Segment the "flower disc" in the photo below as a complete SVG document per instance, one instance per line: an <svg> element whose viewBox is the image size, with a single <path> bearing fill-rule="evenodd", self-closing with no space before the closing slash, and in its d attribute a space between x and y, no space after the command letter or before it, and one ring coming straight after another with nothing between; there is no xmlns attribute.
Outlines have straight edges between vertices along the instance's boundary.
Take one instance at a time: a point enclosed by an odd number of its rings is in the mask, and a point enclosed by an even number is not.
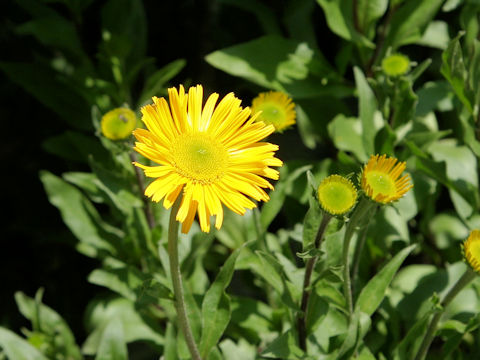
<svg viewBox="0 0 480 360"><path fill-rule="evenodd" d="M380 155L372 155L362 172L361 179L361 186L367 196L368 196L373 200L380 203L386 204L398 200L414 186L410 182L410 178L407 174L400 178L399 177L406 167L406 162L401 162L397 163L397 158L387 158L386 155L378 156Z"/></svg>
<svg viewBox="0 0 480 360"><path fill-rule="evenodd" d="M274 188L265 178L278 179L279 172L270 166L279 167L283 163L273 155L279 146L261 141L274 131L274 127L261 121L255 121L257 116L250 117L250 108L241 108L240 101L231 93L225 96L217 105L218 93L211 94L203 107L203 87L198 85L185 92L183 87L169 89L169 104L165 98L153 98L154 104L142 107L143 121L148 129L138 129L133 132L136 139L135 150L158 165L148 166L138 163L134 165L144 169L146 176L156 178L145 190L145 195L157 202L163 200L164 207L169 209L182 192L182 199L176 219L182 223L182 232L188 232L197 213L202 232L208 232L210 228L210 216L216 216L215 225L218 230L223 223L223 204L240 215L257 205L248 198L260 201L268 201L269 197L263 188Z"/></svg>
<svg viewBox="0 0 480 360"><path fill-rule="evenodd" d="M410 69L410 61L408 57L402 54L393 54L385 58L384 58L381 65L383 70L386 74L390 76L395 77L406 74Z"/></svg>
<svg viewBox="0 0 480 360"><path fill-rule="evenodd" d="M119 140L124 139L130 136L136 125L137 119L135 113L131 110L127 108L117 108L108 112L102 117L101 122L101 126L102 134L106 137L112 140Z"/></svg>
<svg viewBox="0 0 480 360"><path fill-rule="evenodd" d="M256 114L261 111L261 113L258 117L258 121L262 121L268 124L272 124L277 132L281 132L295 123L296 114L295 111L295 105L292 101L285 93L271 91L262 93L252 101L252 113Z"/></svg>
<svg viewBox="0 0 480 360"><path fill-rule="evenodd" d="M340 215L347 212L355 205L357 197L357 192L355 187L350 180L339 175L331 175L322 181L318 188L318 198L321 205L324 210L333 215Z"/></svg>

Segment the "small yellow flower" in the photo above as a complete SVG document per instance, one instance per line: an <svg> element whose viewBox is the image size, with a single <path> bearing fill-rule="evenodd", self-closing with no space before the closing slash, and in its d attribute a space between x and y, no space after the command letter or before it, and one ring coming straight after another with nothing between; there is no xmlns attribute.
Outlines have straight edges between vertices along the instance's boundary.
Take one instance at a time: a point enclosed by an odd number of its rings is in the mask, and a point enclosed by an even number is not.
<svg viewBox="0 0 480 360"><path fill-rule="evenodd" d="M387 158L385 154L381 156L377 154L371 156L367 164L365 165L361 175L361 186L367 196L376 202L386 204L399 199L413 187L410 181L409 174L399 178L406 167L406 162L401 162L397 163L397 158Z"/></svg>
<svg viewBox="0 0 480 360"><path fill-rule="evenodd" d="M383 59L381 66L384 72L391 77L395 77L406 74L410 69L410 61L408 57L402 54L392 54Z"/></svg>
<svg viewBox="0 0 480 360"><path fill-rule="evenodd" d="M257 206L249 197L259 201L268 201L269 197L263 188L273 189L272 185L264 178L279 179L279 172L271 167L282 166L282 161L274 157L277 145L260 141L274 132L274 127L261 122L256 122L256 116L251 116L250 108L242 108L240 100L231 93L227 95L217 104L218 94L211 94L203 106L203 88L199 84L185 93L183 86L168 89L169 104L165 98L153 98L154 104L142 107L143 121L148 129L136 129L133 133L137 140L134 149L158 165L148 166L138 163L134 164L143 169L146 176L156 179L145 189L145 195L158 202L164 199L163 204L166 209L170 208L179 196L183 194L176 220L182 223L182 233L188 232L197 213L202 232L210 231L210 219L212 215L216 216L215 227L220 230L223 220L223 204L235 212L243 215L247 209L251 209Z"/></svg>
<svg viewBox="0 0 480 360"><path fill-rule="evenodd" d="M352 182L348 179L339 175L330 175L321 182L318 188L318 197L320 204L325 211L333 215L339 215L347 213L355 205L357 198L357 191Z"/></svg>
<svg viewBox="0 0 480 360"><path fill-rule="evenodd" d="M281 132L290 126L295 124L296 114L295 109L295 105L290 97L282 92L271 91L269 92L260 93L252 102L252 114L255 114L261 110L261 114L257 117L259 121L263 121L267 124L272 124L275 128L276 132Z"/></svg>
<svg viewBox="0 0 480 360"><path fill-rule="evenodd" d="M135 128L137 121L135 113L131 110L127 108L117 108L108 112L102 117L101 122L101 126L102 134L109 139L114 140L121 140L126 138L130 136Z"/></svg>
<svg viewBox="0 0 480 360"><path fill-rule="evenodd" d="M463 244L463 248L464 256L467 261L473 270L480 273L480 230L473 230L467 239Z"/></svg>

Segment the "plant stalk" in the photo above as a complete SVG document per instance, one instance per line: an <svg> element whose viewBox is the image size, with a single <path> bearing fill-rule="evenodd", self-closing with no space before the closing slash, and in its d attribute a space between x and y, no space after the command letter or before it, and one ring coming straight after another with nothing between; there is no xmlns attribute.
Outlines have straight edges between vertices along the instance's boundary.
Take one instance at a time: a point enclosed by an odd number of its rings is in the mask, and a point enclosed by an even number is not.
<svg viewBox="0 0 480 360"><path fill-rule="evenodd" d="M179 196L172 207L170 215L168 235L168 250L171 274L175 299L174 303L176 309L179 326L185 338L185 340L193 360L202 360L197 346L194 339L187 314L184 296L182 280L178 255L178 235L179 223L175 220L180 206L181 197Z"/></svg>
<svg viewBox="0 0 480 360"><path fill-rule="evenodd" d="M347 225L344 237L343 250L342 256L344 269L343 268L344 282L344 293L347 303L347 310L350 318L353 312L353 308L352 291L350 273L349 254L349 250L351 239L360 221L369 211L374 204L367 198L363 198L355 209Z"/></svg>
<svg viewBox="0 0 480 360"><path fill-rule="evenodd" d="M153 229L155 226L155 220L151 208L150 202L144 194L145 189L145 185L143 175L141 171L137 166L133 165L137 181L140 191L140 195L144 204L144 212L150 229ZM137 161L136 154L130 151L129 156L132 163Z"/></svg>
<svg viewBox="0 0 480 360"><path fill-rule="evenodd" d="M297 317L297 327L299 339L299 343L300 347L303 351L307 351L306 339L307 337L306 329L307 319L307 313L309 298L311 290L309 288L313 271L318 258L318 256L313 256L308 260L305 271L303 286L303 290L301 304L301 310ZM324 213L322 220L315 238L315 249L319 249L322 240L326 229L328 224L332 217L329 213Z"/></svg>
<svg viewBox="0 0 480 360"><path fill-rule="evenodd" d="M453 287L447 293L440 303L442 309L435 314L432 319L418 351L415 357L415 360L422 360L424 359L435 336L438 324L446 308L450 303L458 294L461 290L473 280L477 274L469 267Z"/></svg>

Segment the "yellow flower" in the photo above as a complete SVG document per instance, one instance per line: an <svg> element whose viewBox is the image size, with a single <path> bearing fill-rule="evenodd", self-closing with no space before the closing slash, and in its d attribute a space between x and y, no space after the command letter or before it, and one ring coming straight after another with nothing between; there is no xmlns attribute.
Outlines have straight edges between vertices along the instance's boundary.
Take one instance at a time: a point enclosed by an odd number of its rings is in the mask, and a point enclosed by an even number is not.
<svg viewBox="0 0 480 360"><path fill-rule="evenodd" d="M394 77L406 74L410 69L410 61L408 57L402 54L393 54L384 58L381 65L384 72L388 75Z"/></svg>
<svg viewBox="0 0 480 360"><path fill-rule="evenodd" d="M474 271L480 272L480 230L473 230L463 245L464 256L467 261Z"/></svg>
<svg viewBox="0 0 480 360"><path fill-rule="evenodd" d="M169 105L165 98L153 98L154 104L142 107L142 119L148 129L135 129L134 135L138 141L134 149L147 158L158 164L158 166L146 166L138 163L134 165L144 169L146 176L156 178L145 190L145 195L157 202L164 199L163 204L166 209L171 207L179 195L184 192L176 220L182 223L182 233L188 233L197 212L201 230L207 233L210 229L210 216L216 215L215 227L220 230L223 220L223 204L240 215L257 205L247 197L260 201L266 201L270 198L262 188L274 188L264 177L276 180L279 176L279 172L269 166L282 166L282 161L273 156L279 146L265 142L259 142L274 131L274 127L260 122L255 122L256 116L250 117L250 109L240 107L241 101L230 92L216 105L219 95L215 93L210 95L202 109L203 95L203 87L198 85L185 93L183 86L168 89Z"/></svg>
<svg viewBox="0 0 480 360"><path fill-rule="evenodd" d="M135 128L137 120L135 113L131 110L127 108L117 108L108 112L102 117L101 122L101 126L102 134L106 137L112 140L119 140L124 139L130 136L132 132Z"/></svg>
<svg viewBox="0 0 480 360"><path fill-rule="evenodd" d="M261 111L261 113L258 117L258 121L262 121L268 124L272 124L277 132L281 132L295 123L296 116L295 105L289 97L285 93L272 91L261 93L252 101L252 114L257 114L257 112Z"/></svg>
<svg viewBox="0 0 480 360"><path fill-rule="evenodd" d="M384 155L380 156L377 154L371 156L368 162L364 167L361 177L361 186L367 196L377 202L385 204L399 199L413 187L410 181L409 175L405 175L399 179L399 177L406 168L406 162L401 162L397 163L397 158L388 158Z"/></svg>
<svg viewBox="0 0 480 360"><path fill-rule="evenodd" d="M318 197L320 204L325 211L333 215L339 215L347 213L355 205L357 197L357 191L352 182L348 179L339 175L330 175L321 182L318 188Z"/></svg>

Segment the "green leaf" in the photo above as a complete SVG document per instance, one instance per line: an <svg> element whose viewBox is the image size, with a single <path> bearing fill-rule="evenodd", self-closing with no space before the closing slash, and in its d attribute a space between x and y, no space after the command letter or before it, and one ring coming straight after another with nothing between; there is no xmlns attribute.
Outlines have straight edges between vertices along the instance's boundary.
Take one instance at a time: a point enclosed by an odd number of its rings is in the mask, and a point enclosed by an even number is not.
<svg viewBox="0 0 480 360"><path fill-rule="evenodd" d="M353 2L340 0L317 0L317 2L322 8L325 14L325 17L330 30L339 36L345 39L353 42L359 45L370 48L374 48L374 44L355 29L354 21ZM378 14L372 14L374 18ZM366 22L371 22L371 18Z"/></svg>
<svg viewBox="0 0 480 360"><path fill-rule="evenodd" d="M66 19L53 11L49 16L40 17L23 24L16 28L16 33L22 35L31 35L37 38L37 40L45 46L55 48L62 51L66 51L70 58L71 59L77 62L84 61L88 61L86 55L82 49L82 45L76 31L74 23Z"/></svg>
<svg viewBox="0 0 480 360"><path fill-rule="evenodd" d="M104 5L101 12L102 22L102 30L109 33L109 36L105 37L106 41L102 44L106 50L108 56L114 56L123 59L129 58L131 64L136 64L144 57L146 49L147 33L146 17L143 2L132 0L109 0Z"/></svg>
<svg viewBox="0 0 480 360"><path fill-rule="evenodd" d="M199 348L202 358L206 358L211 350L218 342L226 328L230 320L231 311L230 306L230 300L225 291L231 280L235 269L235 263L240 252L244 248L239 248L231 254L218 274L215 280L207 291L203 300L202 307L202 334Z"/></svg>
<svg viewBox="0 0 480 360"><path fill-rule="evenodd" d="M443 81L428 82L423 85L417 93L418 97L418 104L416 108L416 116L425 116L430 112L435 110L444 111L452 110L453 108L451 88L447 82L443 80Z"/></svg>
<svg viewBox="0 0 480 360"><path fill-rule="evenodd" d="M340 348L338 356L338 360L345 360L350 359L357 350L371 325L371 321L370 316L356 309L353 314L350 321L346 336Z"/></svg>
<svg viewBox="0 0 480 360"><path fill-rule="evenodd" d="M359 30L364 34L370 39L373 38L374 33L374 26L377 20L381 18L385 13L388 7L388 0L359 0L357 6L357 14L356 14Z"/></svg>
<svg viewBox="0 0 480 360"><path fill-rule="evenodd" d="M268 253L260 251L256 251L256 255L261 261L254 263L253 268L258 274L266 280L281 297L282 302L288 307L297 311L299 310L299 305L295 299L296 295L301 295L293 292L299 289L300 284L294 284L284 278L284 268L280 262L275 257Z"/></svg>
<svg viewBox="0 0 480 360"><path fill-rule="evenodd" d="M352 117L347 117L343 114L339 114L328 124L328 131L331 138L337 149L350 152L360 161L363 162L368 159L367 153L364 148L362 132L362 125L359 119Z"/></svg>
<svg viewBox="0 0 480 360"><path fill-rule="evenodd" d="M293 331L289 330L273 341L261 354L263 357L272 358L278 358L287 360L292 359L292 360L301 359L304 353L296 344L297 342Z"/></svg>
<svg viewBox="0 0 480 360"><path fill-rule="evenodd" d="M65 321L59 314L49 307L43 304L38 300L31 298L20 292L15 292L15 300L19 309L23 316L30 320L34 326L34 330L39 331L55 339L55 347L63 350L57 350L65 356L70 357L73 359L81 359L81 355L80 350L77 345L73 334L67 323Z"/></svg>
<svg viewBox="0 0 480 360"><path fill-rule="evenodd" d="M445 174L446 174L448 181L444 184L449 187L450 196L457 212L464 219L469 217L479 209L478 176L477 168L478 164L477 159L470 149L465 146L458 146L455 140L449 139L434 142L428 149L435 161L440 162L445 162L446 168Z"/></svg>
<svg viewBox="0 0 480 360"><path fill-rule="evenodd" d="M139 108L149 102L153 96L164 95L166 83L174 77L185 67L186 63L185 59L178 59L166 65L149 76L145 84L141 94L139 98L137 107Z"/></svg>
<svg viewBox="0 0 480 360"><path fill-rule="evenodd" d="M374 154L374 139L377 130L374 121L374 117L377 106L376 98L363 73L358 67L354 67L354 74L357 91L359 99L359 115L362 125L362 142L364 150L367 155Z"/></svg>
<svg viewBox="0 0 480 360"><path fill-rule="evenodd" d="M414 355L417 352L421 342L422 341L431 317L431 313L429 312L412 325L409 330L403 339L395 347L393 351L393 360L403 360L412 359Z"/></svg>
<svg viewBox="0 0 480 360"><path fill-rule="evenodd" d="M297 102L295 108L297 118L296 119L297 123L297 127L303 142L308 149L314 149L319 139L318 135L315 131L311 120L307 113L303 109Z"/></svg>
<svg viewBox="0 0 480 360"><path fill-rule="evenodd" d="M231 339L226 339L220 343L219 346L222 352L224 359L235 360L253 360L257 359L257 353L256 346L252 345L248 343L243 339L239 339L238 343L234 343Z"/></svg>
<svg viewBox="0 0 480 360"><path fill-rule="evenodd" d="M128 359L128 354L127 347L124 340L124 336L123 325L120 319L115 317L111 319L111 320L105 328L102 335L99 346L97 354L94 360L119 360Z"/></svg>
<svg viewBox="0 0 480 360"><path fill-rule="evenodd" d="M329 308L329 303L322 297L317 293L317 286L314 291L311 292L306 313L307 322L306 325L307 332L307 336L313 333L322 322L326 316L328 312Z"/></svg>
<svg viewBox="0 0 480 360"><path fill-rule="evenodd" d="M266 230L270 224L280 211L283 208L287 192L294 182L297 179L304 173L312 167L311 164L297 168L290 173L288 173L288 168L284 165L281 169L280 178L270 196L270 200L263 205L261 210L260 221L263 229Z"/></svg>
<svg viewBox="0 0 480 360"><path fill-rule="evenodd" d="M405 78L401 78L396 85L396 92L392 103L393 115L391 119L392 127L396 128L409 122L413 121L417 103L418 101L418 96L414 92L412 87L412 83Z"/></svg>
<svg viewBox="0 0 480 360"><path fill-rule="evenodd" d="M23 360L48 360L42 353L30 344L25 340L6 328L0 327L0 347L6 355L8 359Z"/></svg>
<svg viewBox="0 0 480 360"><path fill-rule="evenodd" d="M398 8L393 8L395 9L392 16L389 30L385 39L384 49L388 49L390 46L395 51L401 46L414 43L420 39L430 22L435 16L444 0L431 0L427 1L407 0Z"/></svg>
<svg viewBox="0 0 480 360"><path fill-rule="evenodd" d="M153 278L141 272L137 269L131 266L122 266L124 267L105 269L95 269L88 277L89 282L97 285L106 287L132 301L142 301L142 303L158 303L158 299L162 298L167 299L173 299L173 294L168 288Z"/></svg>
<svg viewBox="0 0 480 360"><path fill-rule="evenodd" d="M163 331L158 323L145 321L134 306L136 304L124 298L110 298L108 299L95 299L89 305L86 316L86 328L89 335L82 347L82 352L86 355L93 355L97 353L105 327L110 323L112 319L117 318L121 321L123 327L125 344L136 341L149 341L156 345L160 346L164 345Z"/></svg>
<svg viewBox="0 0 480 360"><path fill-rule="evenodd" d="M51 204L58 208L65 223L76 237L80 240L79 251L90 257L103 257L108 254L115 255L117 251L114 244L120 243L121 235L118 231L102 221L99 214L93 206L80 191L73 186L67 183L58 177L46 171L40 172L40 178L44 186Z"/></svg>
<svg viewBox="0 0 480 360"><path fill-rule="evenodd" d="M458 98L471 114L473 114L473 106L475 102L473 92L467 80L467 72L463 57L462 50L459 39L463 36L462 31L450 42L446 50L443 52L442 56L443 64L442 62L441 72L448 81L449 82Z"/></svg>
<svg viewBox="0 0 480 360"><path fill-rule="evenodd" d="M322 217L327 215L323 214L319 203L315 195L311 195L309 199L310 204L309 209L306 214L303 225L303 251L307 251L313 246L321 223Z"/></svg>
<svg viewBox="0 0 480 360"><path fill-rule="evenodd" d="M385 293L395 274L405 259L416 246L417 245L412 245L406 248L405 248L398 253L367 283L360 293L355 305L356 311L360 311L370 316L374 313L383 300Z"/></svg>
<svg viewBox="0 0 480 360"><path fill-rule="evenodd" d="M111 160L110 156L106 150L101 145L98 141L98 139L92 136L87 136L79 132L67 131L60 135L48 138L42 144L43 149L50 153L65 159L84 163L88 163L88 159L91 155L97 161L101 163L109 163Z"/></svg>
<svg viewBox="0 0 480 360"><path fill-rule="evenodd" d="M177 360L176 338L176 335L174 325L170 322L168 322L166 326L165 336L165 340L164 355L165 360Z"/></svg>
<svg viewBox="0 0 480 360"><path fill-rule="evenodd" d="M448 46L449 41L450 41L448 25L445 21L431 21L428 25L421 39L416 42L417 44L445 50Z"/></svg>
<svg viewBox="0 0 480 360"><path fill-rule="evenodd" d="M234 76L241 77L261 86L290 94L294 98L314 97L324 94L334 94L338 96L343 96L350 91L344 86L338 83L339 79L329 64L318 51L313 50L305 43L301 43L274 35L270 35L220 50L214 52L206 56L206 61L211 65Z"/></svg>

